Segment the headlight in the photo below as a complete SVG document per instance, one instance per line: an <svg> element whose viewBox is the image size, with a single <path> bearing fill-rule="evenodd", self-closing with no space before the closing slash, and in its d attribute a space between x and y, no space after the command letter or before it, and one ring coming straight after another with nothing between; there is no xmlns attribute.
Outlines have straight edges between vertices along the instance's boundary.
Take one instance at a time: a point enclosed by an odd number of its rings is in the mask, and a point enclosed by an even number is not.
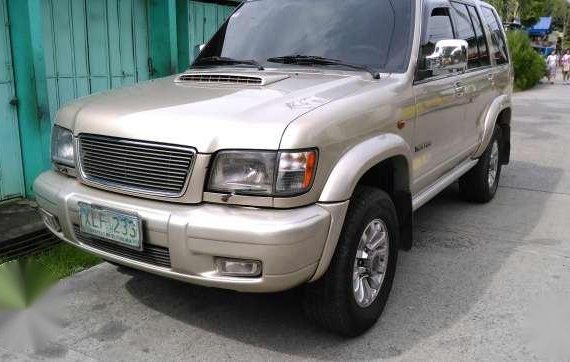
<svg viewBox="0 0 570 362"><path fill-rule="evenodd" d="M216 158L210 179L210 190L214 191L241 194L252 194L269 195L272 193L274 178L275 153L269 152L244 152L230 151L219 153Z"/></svg>
<svg viewBox="0 0 570 362"><path fill-rule="evenodd" d="M312 186L316 169L317 159L317 150L277 152L245 151L228 151L220 152L215 158L211 172L208 188L209 191L247 195L272 196L293 196L307 192Z"/></svg>
<svg viewBox="0 0 570 362"><path fill-rule="evenodd" d="M75 167L74 156L74 147L73 136L72 132L64 128L58 126L54 126L52 133L52 142L51 147L52 161L57 164L61 164L66 166Z"/></svg>

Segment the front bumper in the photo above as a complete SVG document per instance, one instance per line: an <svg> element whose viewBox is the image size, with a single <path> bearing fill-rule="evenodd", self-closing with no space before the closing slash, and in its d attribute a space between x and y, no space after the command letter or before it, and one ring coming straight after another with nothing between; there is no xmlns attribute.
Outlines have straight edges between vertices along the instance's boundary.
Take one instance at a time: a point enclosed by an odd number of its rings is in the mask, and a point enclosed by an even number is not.
<svg viewBox="0 0 570 362"><path fill-rule="evenodd" d="M327 245L336 245L339 231L338 222L342 222L349 202L321 205L317 204L301 208L286 210L262 209L247 207L206 204L188 205L175 204L138 198L104 191L85 186L76 180L49 170L39 176L33 185L40 208L58 217L62 231L50 230L65 241L105 259L138 269L195 284L251 292L270 292L286 290L308 281L319 271L328 266ZM144 244L168 250L170 267L160 266L86 243L76 232L79 221L79 201L129 212L136 211L143 220ZM214 261L215 257L257 260L262 262L263 271L261 277L251 278L226 277L217 274Z"/></svg>

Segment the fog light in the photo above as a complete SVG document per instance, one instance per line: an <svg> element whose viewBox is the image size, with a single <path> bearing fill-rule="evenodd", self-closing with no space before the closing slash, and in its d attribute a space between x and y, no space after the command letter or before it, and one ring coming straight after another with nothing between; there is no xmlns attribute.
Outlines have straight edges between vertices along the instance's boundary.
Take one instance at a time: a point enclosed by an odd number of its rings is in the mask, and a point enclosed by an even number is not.
<svg viewBox="0 0 570 362"><path fill-rule="evenodd" d="M244 260L234 259L220 258L216 258L216 261L215 261L218 274L225 276L244 277L256 277L261 275L262 266L260 261Z"/></svg>
<svg viewBox="0 0 570 362"><path fill-rule="evenodd" d="M40 209L40 213L43 221L49 228L56 232L61 232L61 226L57 217L57 216L53 215L50 213L42 209Z"/></svg>

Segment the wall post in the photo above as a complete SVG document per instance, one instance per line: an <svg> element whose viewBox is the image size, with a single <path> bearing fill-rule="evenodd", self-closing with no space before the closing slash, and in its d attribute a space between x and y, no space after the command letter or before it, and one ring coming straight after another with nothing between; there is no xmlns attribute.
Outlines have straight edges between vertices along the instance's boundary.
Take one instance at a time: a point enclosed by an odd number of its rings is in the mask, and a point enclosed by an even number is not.
<svg viewBox="0 0 570 362"><path fill-rule="evenodd" d="M176 0L149 0L149 25L150 53L152 69L150 69L151 77L156 78L167 76L176 73L177 69L176 17L174 13L176 12Z"/></svg>
<svg viewBox="0 0 570 362"><path fill-rule="evenodd" d="M7 0L13 61L15 92L19 101L18 110L18 120L21 141L25 188L26 197L33 197L32 185L36 177L42 172L50 167L50 151L51 123L49 115L48 97L42 36L42 17L41 0Z"/></svg>
<svg viewBox="0 0 570 362"><path fill-rule="evenodd" d="M177 46L177 72L183 72L190 66L190 56L189 21L189 0L176 0L176 24Z"/></svg>

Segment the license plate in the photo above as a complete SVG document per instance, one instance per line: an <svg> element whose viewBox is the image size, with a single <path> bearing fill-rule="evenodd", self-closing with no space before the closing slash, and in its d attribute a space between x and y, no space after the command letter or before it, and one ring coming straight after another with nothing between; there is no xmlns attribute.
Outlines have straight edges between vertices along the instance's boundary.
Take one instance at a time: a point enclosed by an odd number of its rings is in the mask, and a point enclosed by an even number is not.
<svg viewBox="0 0 570 362"><path fill-rule="evenodd" d="M138 250L142 250L142 225L140 217L136 214L114 210L108 208L91 205L83 203L79 203L80 217L80 231L85 234L112 241L123 246Z"/></svg>

